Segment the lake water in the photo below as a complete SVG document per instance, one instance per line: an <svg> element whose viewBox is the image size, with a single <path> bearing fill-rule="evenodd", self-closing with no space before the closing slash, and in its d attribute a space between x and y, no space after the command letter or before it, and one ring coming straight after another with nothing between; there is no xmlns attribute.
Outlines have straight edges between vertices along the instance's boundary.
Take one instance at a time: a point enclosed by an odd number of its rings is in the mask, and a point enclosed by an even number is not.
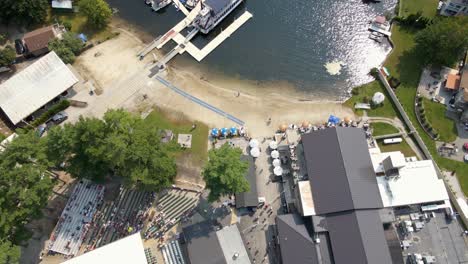
<svg viewBox="0 0 468 264"><path fill-rule="evenodd" d="M200 67L210 72L237 76L243 79L272 82L277 81L285 81L304 91L327 96L337 99L345 97L350 88L371 81L368 73L371 68L380 65L391 48L388 43L377 43L369 38L368 24L375 16L394 11L397 0L389 0L378 3L367 4L357 0L295 0L291 1L277 0L244 0L246 1L221 24L207 36L199 35L193 41L198 46L202 46L211 39L246 9L253 14L252 18L200 63ZM183 14L176 11L173 6L169 6L162 12L155 13L141 0L107 0L112 7L118 10L117 16L124 19L149 33L155 37L163 34L183 18ZM176 57L176 63L199 64L188 55ZM340 70L338 74L332 75L333 70Z"/></svg>

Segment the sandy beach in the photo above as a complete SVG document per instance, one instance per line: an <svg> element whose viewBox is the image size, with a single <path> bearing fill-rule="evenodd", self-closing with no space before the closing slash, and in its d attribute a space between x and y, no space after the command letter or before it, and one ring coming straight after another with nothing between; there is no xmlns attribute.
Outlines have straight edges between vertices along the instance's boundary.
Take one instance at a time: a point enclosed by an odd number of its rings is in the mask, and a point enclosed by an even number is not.
<svg viewBox="0 0 468 264"><path fill-rule="evenodd" d="M223 116L193 102L169 89L153 77L149 77L153 59L150 53L145 59L140 61L135 54L145 46L138 31L134 29L122 28L122 21L114 28L122 33L119 36L94 47L84 52L73 66L77 69L84 79L93 81L104 93L91 96L85 90L78 93L75 99L87 101L89 106L72 114L71 120L76 119L80 114L100 117L107 109L121 107L135 111L144 112L155 106L173 112L182 112L190 118L204 122L213 127L231 126L235 124ZM243 121L253 136L270 136L280 124L300 123L305 120L315 123L323 123L332 114L342 117L347 116L354 117L352 110L342 106L340 102L326 101L306 101L303 92L299 92L289 85L280 83L262 84L227 76L214 76L193 67L169 66L166 71L159 75L182 90L218 108ZM157 51L153 51L157 58L163 55ZM271 117L271 125L266 123ZM147 40L147 36L142 38Z"/></svg>

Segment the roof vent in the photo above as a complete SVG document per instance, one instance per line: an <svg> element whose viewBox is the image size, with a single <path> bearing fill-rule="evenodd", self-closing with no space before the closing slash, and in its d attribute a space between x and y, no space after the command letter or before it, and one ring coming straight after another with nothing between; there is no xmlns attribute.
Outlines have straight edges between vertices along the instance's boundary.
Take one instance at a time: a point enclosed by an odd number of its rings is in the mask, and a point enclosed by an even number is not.
<svg viewBox="0 0 468 264"><path fill-rule="evenodd" d="M235 260L239 257L239 253L235 252L237 253L234 253L233 258L233 260Z"/></svg>

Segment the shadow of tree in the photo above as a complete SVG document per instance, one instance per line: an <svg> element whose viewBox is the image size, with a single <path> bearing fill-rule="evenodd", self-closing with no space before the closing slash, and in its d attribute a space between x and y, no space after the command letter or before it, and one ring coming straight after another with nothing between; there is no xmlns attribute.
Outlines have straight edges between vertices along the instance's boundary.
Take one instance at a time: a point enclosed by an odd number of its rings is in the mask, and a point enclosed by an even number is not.
<svg viewBox="0 0 468 264"><path fill-rule="evenodd" d="M403 52L403 54L399 57L399 61L397 65L397 70L400 76L400 82L406 86L413 87L417 87L421 73L422 73L422 69L425 65L424 64L424 57L422 53L418 49L416 45L415 47L407 51Z"/></svg>

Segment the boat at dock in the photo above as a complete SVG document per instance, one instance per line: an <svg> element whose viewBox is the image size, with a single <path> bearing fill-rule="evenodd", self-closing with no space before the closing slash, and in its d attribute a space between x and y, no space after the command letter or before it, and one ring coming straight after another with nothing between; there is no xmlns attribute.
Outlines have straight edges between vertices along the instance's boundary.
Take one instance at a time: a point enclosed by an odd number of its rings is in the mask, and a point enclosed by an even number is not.
<svg viewBox="0 0 468 264"><path fill-rule="evenodd" d="M145 4L151 6L153 1L154 0L145 0Z"/></svg>
<svg viewBox="0 0 468 264"><path fill-rule="evenodd" d="M373 20L375 21L371 21L369 28L370 31L372 31L380 33L386 36L391 36L390 28L390 24L386 19L384 16L378 16Z"/></svg>
<svg viewBox="0 0 468 264"><path fill-rule="evenodd" d="M196 5L199 1L200 0L186 0L185 4L184 4L187 9L192 10Z"/></svg>
<svg viewBox="0 0 468 264"><path fill-rule="evenodd" d="M197 16L194 21L194 26L199 29L202 33L207 34L213 29L227 16L239 5L241 4L243 0L205 0L203 3L203 7L200 12Z"/></svg>
<svg viewBox="0 0 468 264"><path fill-rule="evenodd" d="M151 0L151 7L153 11L158 11L163 8L169 5L173 1L169 0Z"/></svg>

